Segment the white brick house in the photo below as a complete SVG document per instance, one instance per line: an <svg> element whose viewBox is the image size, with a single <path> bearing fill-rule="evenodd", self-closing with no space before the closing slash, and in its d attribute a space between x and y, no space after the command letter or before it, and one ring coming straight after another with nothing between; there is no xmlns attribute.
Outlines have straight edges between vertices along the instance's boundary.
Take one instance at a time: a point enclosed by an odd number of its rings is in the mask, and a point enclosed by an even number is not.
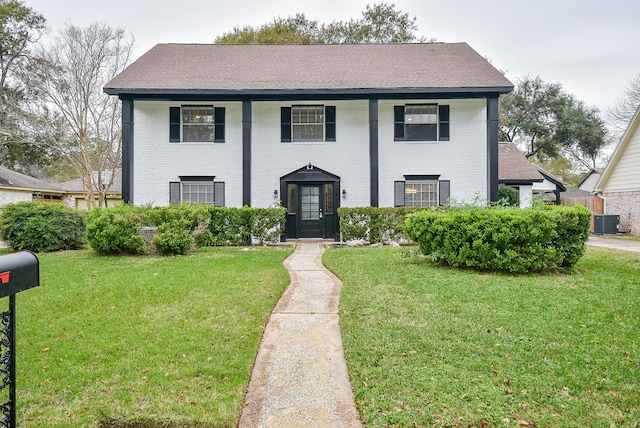
<svg viewBox="0 0 640 428"><path fill-rule="evenodd" d="M337 208L341 206L366 206L439 205L449 200L497 199L498 126L497 97L513 89L512 83L465 43L439 44L341 45L202 45L158 44L105 86L105 93L119 96L123 104L123 199L128 203L160 205L183 202L213 203L217 205L267 207L279 201L287 208L287 238L314 237L339 238Z"/></svg>
<svg viewBox="0 0 640 428"><path fill-rule="evenodd" d="M620 215L619 231L636 235L640 235L640 106L636 111L606 167L602 173L595 187L595 192L604 199L604 214Z"/></svg>

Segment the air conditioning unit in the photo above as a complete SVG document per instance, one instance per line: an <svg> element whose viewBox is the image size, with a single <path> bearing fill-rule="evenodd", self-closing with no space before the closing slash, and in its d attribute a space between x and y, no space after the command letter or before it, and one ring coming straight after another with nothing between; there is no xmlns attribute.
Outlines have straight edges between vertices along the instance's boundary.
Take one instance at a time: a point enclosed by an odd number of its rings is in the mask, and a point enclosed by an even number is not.
<svg viewBox="0 0 640 428"><path fill-rule="evenodd" d="M618 234L618 227L620 220L620 215L607 215L596 214L594 217L594 234Z"/></svg>

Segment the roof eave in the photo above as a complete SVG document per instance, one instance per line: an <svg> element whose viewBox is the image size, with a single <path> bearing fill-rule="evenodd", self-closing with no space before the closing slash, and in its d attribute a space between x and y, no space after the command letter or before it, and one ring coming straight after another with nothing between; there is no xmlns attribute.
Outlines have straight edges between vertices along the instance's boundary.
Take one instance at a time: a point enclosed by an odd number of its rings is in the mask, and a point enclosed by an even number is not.
<svg viewBox="0 0 640 428"><path fill-rule="evenodd" d="M528 179L522 178L524 179L499 179L498 182L507 185L530 185L534 183L535 182L541 182L545 181L542 178L538 179Z"/></svg>
<svg viewBox="0 0 640 428"><path fill-rule="evenodd" d="M614 169L636 130L640 125L640 106L638 106L637 110L628 125L605 168L602 172L594 188L594 192L599 193L603 192Z"/></svg>
<svg viewBox="0 0 640 428"><path fill-rule="evenodd" d="M482 97L495 96L513 91L513 86L498 86L494 87L457 87L435 88L344 88L304 89L242 89L238 90L226 89L183 89L139 88L126 88L104 87L103 91L110 95L116 95L122 98L154 98L159 97L173 99L187 97L207 97L237 99L256 98L263 99L289 97L297 98L302 97L356 97L361 98L375 96L382 98L401 95L414 97L419 96L430 97L441 96L466 98L467 97Z"/></svg>

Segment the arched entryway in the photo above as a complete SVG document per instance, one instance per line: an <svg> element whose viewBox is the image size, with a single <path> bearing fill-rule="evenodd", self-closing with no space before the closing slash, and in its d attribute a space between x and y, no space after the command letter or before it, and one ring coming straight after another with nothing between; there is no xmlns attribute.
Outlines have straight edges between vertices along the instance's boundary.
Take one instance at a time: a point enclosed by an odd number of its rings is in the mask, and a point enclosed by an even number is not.
<svg viewBox="0 0 640 428"><path fill-rule="evenodd" d="M337 211L340 201L340 177L316 167L311 163L280 178L280 189L283 205L287 210L287 214L285 232L286 238L319 238L339 240L339 225Z"/></svg>

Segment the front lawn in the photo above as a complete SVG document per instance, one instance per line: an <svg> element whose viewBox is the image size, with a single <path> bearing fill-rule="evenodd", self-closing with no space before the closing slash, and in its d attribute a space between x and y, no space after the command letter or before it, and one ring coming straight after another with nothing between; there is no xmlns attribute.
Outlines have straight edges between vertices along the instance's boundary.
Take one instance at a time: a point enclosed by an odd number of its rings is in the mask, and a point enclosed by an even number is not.
<svg viewBox="0 0 640 428"><path fill-rule="evenodd" d="M322 260L344 283L340 303L340 322L349 374L359 412L367 426L489 427L494 426L569 427L637 427L640 412L640 256L634 253L589 247L573 273L536 275L511 275L451 269L429 264L421 257L406 249L329 249Z"/></svg>
<svg viewBox="0 0 640 428"><path fill-rule="evenodd" d="M40 255L41 286L17 295L17 366L18 426L72 427L232 427L236 424L264 326L273 307L290 280L282 262L292 249L263 247L245 251L235 248L207 248L183 257L98 257L91 251L60 252Z"/></svg>

